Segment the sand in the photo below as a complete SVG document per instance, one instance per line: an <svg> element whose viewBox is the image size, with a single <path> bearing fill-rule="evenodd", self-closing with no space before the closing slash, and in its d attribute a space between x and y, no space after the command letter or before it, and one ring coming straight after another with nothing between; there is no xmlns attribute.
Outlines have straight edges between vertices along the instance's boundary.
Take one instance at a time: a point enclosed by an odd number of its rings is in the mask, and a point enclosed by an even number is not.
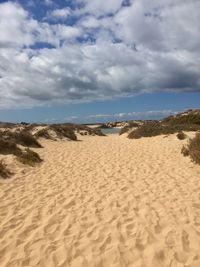
<svg viewBox="0 0 200 267"><path fill-rule="evenodd" d="M32 168L26 168L10 179L0 181L0 267L32 267L36 266L47 267L78 267L105 267L131 266L136 267L157 267L174 266L200 267L200 166L194 164L180 153L181 147L187 141L179 141L174 134L166 138L162 136L135 140L130 140L123 136L112 135L107 137L81 137L82 141L78 142L60 141L43 141L44 148L37 150L45 162L40 167Z"/></svg>

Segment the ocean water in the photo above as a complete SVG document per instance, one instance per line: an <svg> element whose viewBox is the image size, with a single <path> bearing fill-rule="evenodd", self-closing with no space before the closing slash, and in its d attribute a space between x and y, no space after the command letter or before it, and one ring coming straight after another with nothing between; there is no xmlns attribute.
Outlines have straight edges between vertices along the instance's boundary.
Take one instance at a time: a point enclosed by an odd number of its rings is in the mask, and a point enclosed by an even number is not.
<svg viewBox="0 0 200 267"><path fill-rule="evenodd" d="M119 133L121 129L122 128L118 128L112 127L114 128L103 128L101 129L102 133L106 134L104 135L111 134L119 134Z"/></svg>

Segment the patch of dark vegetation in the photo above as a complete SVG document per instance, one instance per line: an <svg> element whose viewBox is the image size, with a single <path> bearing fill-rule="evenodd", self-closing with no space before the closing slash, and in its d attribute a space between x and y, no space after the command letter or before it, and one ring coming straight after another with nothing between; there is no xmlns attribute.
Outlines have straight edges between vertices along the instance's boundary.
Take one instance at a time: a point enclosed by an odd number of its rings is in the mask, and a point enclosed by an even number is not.
<svg viewBox="0 0 200 267"><path fill-rule="evenodd" d="M16 144L9 140L7 140L0 138L0 154L7 155L9 154L18 155L22 152L21 151L17 146Z"/></svg>
<svg viewBox="0 0 200 267"><path fill-rule="evenodd" d="M52 139L52 138L49 133L47 128L46 128L39 130L34 136L37 138L39 138Z"/></svg>
<svg viewBox="0 0 200 267"><path fill-rule="evenodd" d="M178 135L176 135L179 140L183 140L187 138L187 135L183 132L181 131L176 134Z"/></svg>
<svg viewBox="0 0 200 267"><path fill-rule="evenodd" d="M42 127L40 126L44 127L49 125L45 124L42 124L32 123L33 124L26 125L25 128L26 131L30 131L29 132L38 127Z"/></svg>
<svg viewBox="0 0 200 267"><path fill-rule="evenodd" d="M163 124L162 122L155 121L153 122L147 122L135 130L129 133L128 138L133 139L137 139L143 137L151 137L159 135L164 135L173 134L182 131L196 131L200 130L200 126L198 125L184 124L178 125L180 124L176 125Z"/></svg>
<svg viewBox="0 0 200 267"><path fill-rule="evenodd" d="M20 124L26 126L30 124L30 123L25 122L21 122Z"/></svg>
<svg viewBox="0 0 200 267"><path fill-rule="evenodd" d="M26 130L22 130L20 131L13 132L9 131L5 131L1 133L1 137L6 140L8 140L13 143L28 147L39 148L43 147L41 145L33 135Z"/></svg>
<svg viewBox="0 0 200 267"><path fill-rule="evenodd" d="M125 126L122 128L121 129L119 135L121 135L128 132L133 128L137 128L141 125L140 124L134 121L130 121L127 126Z"/></svg>
<svg viewBox="0 0 200 267"><path fill-rule="evenodd" d="M187 146L188 147L182 147L181 153L185 156L190 156L190 158L191 158L194 163L195 161L195 163L200 165L200 133L196 133L195 137L189 140L189 142Z"/></svg>
<svg viewBox="0 0 200 267"><path fill-rule="evenodd" d="M24 151L19 148L16 144L9 140L5 140L0 138L0 154L7 155L11 154L12 155L16 156L17 159L24 164L29 164L27 165L33 166L37 163L43 162L42 161L42 160L38 154L28 148L27 147ZM3 170L3 167L2 168Z"/></svg>
<svg viewBox="0 0 200 267"><path fill-rule="evenodd" d="M83 134L84 133L88 135L92 135L105 136L101 131L99 128L91 128L85 125L73 124L68 123L64 124L54 124L49 126L49 129L53 130L57 135L57 136L61 138L64 137L74 141L77 141L77 137L75 133L76 132Z"/></svg>
<svg viewBox="0 0 200 267"><path fill-rule="evenodd" d="M88 135L92 135L95 136L95 135L100 136L104 136L106 135L101 132L101 128L97 127L98 128L91 128L85 125L74 125L76 131L78 132L85 131Z"/></svg>
<svg viewBox="0 0 200 267"><path fill-rule="evenodd" d="M7 166L3 160L1 160L0 163L0 177L4 179L8 178L13 174L7 167Z"/></svg>
<svg viewBox="0 0 200 267"><path fill-rule="evenodd" d="M181 152L183 155L184 156L189 156L189 151L188 147L184 146L183 146L181 150Z"/></svg>
<svg viewBox="0 0 200 267"><path fill-rule="evenodd" d="M61 138L64 137L74 141L78 140L77 139L77 137L74 131L74 129L72 125L70 124L54 124L49 126L49 129L53 130L57 135L57 136Z"/></svg>
<svg viewBox="0 0 200 267"><path fill-rule="evenodd" d="M195 163L200 165L200 133L196 133L195 137L192 139L190 139L188 144L187 147L183 147L181 153L185 156L190 156L191 160Z"/></svg>
<svg viewBox="0 0 200 267"><path fill-rule="evenodd" d="M41 163L43 161L38 154L39 153L37 153L33 151L28 148L26 148L25 151L21 151L21 152L17 157L18 160L22 163L26 165L32 166L36 166L34 165Z"/></svg>
<svg viewBox="0 0 200 267"><path fill-rule="evenodd" d="M193 125L195 124L200 125L200 110L199 112L193 113L184 114L180 114L175 116L171 116L164 119L163 122L165 122L169 124L175 125L180 124L193 124Z"/></svg>

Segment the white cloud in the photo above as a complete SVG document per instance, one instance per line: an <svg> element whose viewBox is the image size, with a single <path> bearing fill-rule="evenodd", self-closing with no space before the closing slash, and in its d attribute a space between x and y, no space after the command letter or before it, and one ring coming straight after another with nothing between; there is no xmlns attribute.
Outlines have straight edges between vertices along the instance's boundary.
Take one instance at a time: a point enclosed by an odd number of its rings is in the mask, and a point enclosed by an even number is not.
<svg viewBox="0 0 200 267"><path fill-rule="evenodd" d="M54 4L54 1L52 0L44 0L44 4L48 6L50 6Z"/></svg>
<svg viewBox="0 0 200 267"><path fill-rule="evenodd" d="M66 7L66 8L59 9L55 9L51 11L50 10L47 14L47 18L46 16L47 19L56 20L63 20L67 19L70 14L71 14L71 10L70 9Z"/></svg>
<svg viewBox="0 0 200 267"><path fill-rule="evenodd" d="M199 71L200 67L200 37L199 33L200 2L193 0L189 2L185 1L160 0L159 4L156 0L149 1L145 0L133 1L131 6L121 7L122 1L101 2L96 0L93 2L85 0L83 8L73 11L73 16L81 13L81 17L77 16L74 24L41 22L31 16L21 5L12 2L0 3L0 108L17 107L20 102L23 107L61 103L83 102L97 100L102 100L156 91L200 91ZM40 47L41 43L47 44L45 49ZM51 44L53 48L48 48Z"/></svg>
<svg viewBox="0 0 200 267"><path fill-rule="evenodd" d="M97 0L81 0L77 1L80 2L85 5L84 6L80 11L80 13L88 13L92 14L97 17L104 16L109 14L113 14L117 12L120 8L122 4L123 0L111 0L107 1Z"/></svg>

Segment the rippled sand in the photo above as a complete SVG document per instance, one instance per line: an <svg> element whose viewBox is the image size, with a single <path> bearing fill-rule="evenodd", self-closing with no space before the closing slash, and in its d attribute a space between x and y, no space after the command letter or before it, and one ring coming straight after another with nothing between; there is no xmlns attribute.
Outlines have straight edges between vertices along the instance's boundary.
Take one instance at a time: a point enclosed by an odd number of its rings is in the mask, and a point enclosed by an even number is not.
<svg viewBox="0 0 200 267"><path fill-rule="evenodd" d="M112 135L108 137L82 137L83 141L77 142L60 141L56 142L42 141L45 148L37 150L45 162L39 167L26 169L21 175L17 175L10 179L0 181L0 267L34 266L53 267L105 266L162 267L168 266L173 267L177 266L200 267L200 167L192 163L189 158L184 158L180 152L182 145L187 142L178 140L174 134L166 138L162 136L137 140L130 140L122 136Z"/></svg>

